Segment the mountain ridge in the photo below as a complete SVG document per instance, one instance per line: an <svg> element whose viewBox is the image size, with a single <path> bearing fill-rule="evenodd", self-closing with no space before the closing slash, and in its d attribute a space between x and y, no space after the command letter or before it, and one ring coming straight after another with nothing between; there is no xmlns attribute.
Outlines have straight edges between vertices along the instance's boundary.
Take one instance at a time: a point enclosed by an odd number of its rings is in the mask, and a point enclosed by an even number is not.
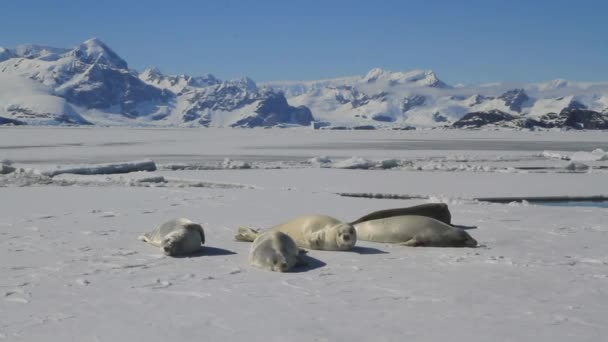
<svg viewBox="0 0 608 342"><path fill-rule="evenodd" d="M157 68L147 68L140 72L129 68L128 63L101 40L92 38L70 49L30 44L9 48L0 48L0 118L4 124L19 123L39 125L73 124L209 127L282 127L294 125L309 125L314 121L316 126L390 128L419 127L450 127L475 128L491 125L499 127L601 129L608 120L608 82L574 82L561 79L529 84L484 84L475 86L451 85L444 82L431 70L391 71L375 67L363 75L320 80L256 82L246 77L223 81L210 74L197 76L185 75L165 75ZM567 115L556 121L553 116Z"/></svg>

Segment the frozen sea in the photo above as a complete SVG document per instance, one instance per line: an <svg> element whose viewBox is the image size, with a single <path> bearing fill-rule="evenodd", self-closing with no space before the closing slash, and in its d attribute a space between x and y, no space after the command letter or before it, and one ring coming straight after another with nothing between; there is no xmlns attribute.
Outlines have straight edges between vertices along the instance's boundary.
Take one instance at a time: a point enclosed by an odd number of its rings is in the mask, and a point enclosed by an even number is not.
<svg viewBox="0 0 608 342"><path fill-rule="evenodd" d="M484 197L608 196L608 137L606 132L561 132L424 130L418 131L315 131L307 129L141 129L119 128L30 128L0 128L0 159L18 170L0 178L0 338L9 341L260 341L465 341L602 341L608 333L608 207L579 205L553 206L524 203L495 204L476 200ZM468 232L481 243L479 248L413 248L360 241L352 252L309 251L310 265L287 273L274 273L250 267L246 259L250 245L232 239L239 226L269 227L301 214L326 214L348 222L375 210L442 201L448 203L454 223L471 228ZM136 238L166 220L183 216L203 224L208 242L199 256L170 258ZM97 163L120 163L152 159L158 170L114 175L77 175L66 173L49 177L58 170L86 169ZM344 193L369 195L377 198L339 196Z"/></svg>

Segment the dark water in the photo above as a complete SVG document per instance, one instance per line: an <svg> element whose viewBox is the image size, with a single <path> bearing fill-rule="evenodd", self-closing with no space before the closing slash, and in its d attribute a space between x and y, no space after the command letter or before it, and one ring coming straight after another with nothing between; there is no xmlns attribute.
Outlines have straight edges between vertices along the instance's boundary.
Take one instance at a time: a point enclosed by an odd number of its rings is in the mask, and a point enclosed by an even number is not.
<svg viewBox="0 0 608 342"><path fill-rule="evenodd" d="M556 206L577 207L589 207L608 208L608 201L551 201L549 202L531 202L531 204L538 205Z"/></svg>

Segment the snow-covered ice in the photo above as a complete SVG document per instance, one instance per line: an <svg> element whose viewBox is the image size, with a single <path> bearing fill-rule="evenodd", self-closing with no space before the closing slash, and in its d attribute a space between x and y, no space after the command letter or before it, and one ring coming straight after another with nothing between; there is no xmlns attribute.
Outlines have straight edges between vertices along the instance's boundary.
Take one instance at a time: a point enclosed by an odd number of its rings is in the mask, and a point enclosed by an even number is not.
<svg viewBox="0 0 608 342"><path fill-rule="evenodd" d="M572 196L608 195L608 161L600 157L583 159L574 156L608 151L606 132L420 131L316 131L305 129L265 130L87 128L12 128L0 128L0 160L11 160L15 170L0 177L0 340L15 341L166 341L170 339L217 341L395 341L399 340L432 341L602 341L608 332L608 303L607 208L539 206L532 203L492 204L472 200L479 197ZM250 244L233 241L238 226L268 227L299 215L320 213L351 221L374 210L419 204L429 201L449 203L454 224L474 228L467 231L483 246L476 248L411 248L360 241L352 252L309 251L310 266L283 274L256 269L246 263ZM203 254L186 258L169 258L136 238L165 220L184 216L204 225L207 242ZM135 160L153 160L158 170L108 175L44 175L44 171L76 165L119 164ZM337 192L395 194L420 198L407 200L353 198L338 196ZM364 169L334 167L368 160L373 166ZM571 161L589 166L587 170L568 170Z"/></svg>

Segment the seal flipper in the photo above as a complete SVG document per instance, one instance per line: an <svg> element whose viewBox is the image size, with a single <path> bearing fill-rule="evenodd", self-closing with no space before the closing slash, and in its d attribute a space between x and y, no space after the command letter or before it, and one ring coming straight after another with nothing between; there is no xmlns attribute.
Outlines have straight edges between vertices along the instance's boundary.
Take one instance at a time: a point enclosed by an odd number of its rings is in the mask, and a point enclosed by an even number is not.
<svg viewBox="0 0 608 342"><path fill-rule="evenodd" d="M234 236L237 241L252 242L260 235L259 231L248 227L240 227L238 230L238 234Z"/></svg>
<svg viewBox="0 0 608 342"><path fill-rule="evenodd" d="M425 246L424 242L421 241L416 239L417 238L411 238L411 239L405 242L401 243L399 243L399 245L411 247L420 247Z"/></svg>
<svg viewBox="0 0 608 342"><path fill-rule="evenodd" d="M295 267L301 267L308 266L309 264L304 258L305 255L306 257L307 251L300 248L299 253L296 257L296 262Z"/></svg>
<svg viewBox="0 0 608 342"><path fill-rule="evenodd" d="M160 247L160 244L155 242L154 241L151 236L155 233L153 232L148 232L138 237L139 240L147 243L151 245L156 247Z"/></svg>

